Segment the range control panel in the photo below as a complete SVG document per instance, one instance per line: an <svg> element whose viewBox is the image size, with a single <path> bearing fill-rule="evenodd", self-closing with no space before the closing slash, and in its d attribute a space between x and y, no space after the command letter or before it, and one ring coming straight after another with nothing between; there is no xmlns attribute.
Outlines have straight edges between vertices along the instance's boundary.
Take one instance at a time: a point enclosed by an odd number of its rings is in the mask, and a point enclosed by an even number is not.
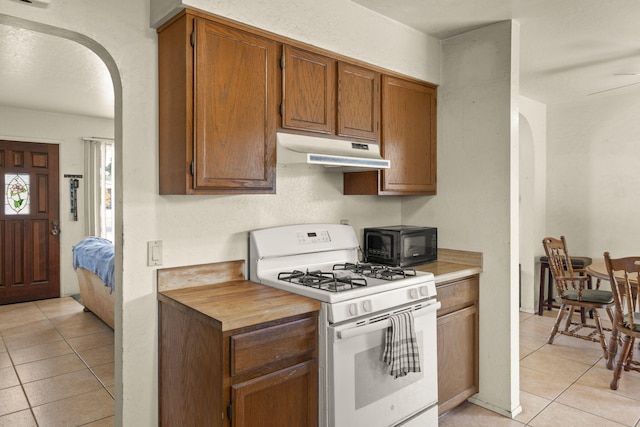
<svg viewBox="0 0 640 427"><path fill-rule="evenodd" d="M332 242L328 230L319 230L317 231L309 231L301 232L297 233L298 243L303 244L310 244L325 243Z"/></svg>

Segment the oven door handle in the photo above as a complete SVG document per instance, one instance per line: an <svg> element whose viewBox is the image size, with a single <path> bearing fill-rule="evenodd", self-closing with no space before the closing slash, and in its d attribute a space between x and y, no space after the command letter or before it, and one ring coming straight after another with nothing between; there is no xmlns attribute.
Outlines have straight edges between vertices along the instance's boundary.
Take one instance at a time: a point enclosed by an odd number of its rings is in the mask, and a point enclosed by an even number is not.
<svg viewBox="0 0 640 427"><path fill-rule="evenodd" d="M390 326L390 322L388 318L371 323L362 326L358 326L340 331L337 332L338 339L346 339L376 331L388 328ZM435 302L437 303L428 305L413 312L414 314L414 318L422 316L435 311L441 306L440 302Z"/></svg>

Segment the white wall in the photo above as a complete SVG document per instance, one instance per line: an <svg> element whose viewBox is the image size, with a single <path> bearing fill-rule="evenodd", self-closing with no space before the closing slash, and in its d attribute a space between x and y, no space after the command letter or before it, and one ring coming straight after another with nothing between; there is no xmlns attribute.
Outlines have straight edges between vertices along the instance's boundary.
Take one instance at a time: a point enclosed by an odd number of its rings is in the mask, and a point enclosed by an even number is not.
<svg viewBox="0 0 640 427"><path fill-rule="evenodd" d="M436 84L440 83L440 42L413 29L369 10L358 4L347 0L325 0L321 1L305 0L253 0L249 1L223 0L212 2L208 0L161 0L152 2L151 16L154 24L163 21L163 16L167 10L177 10L182 7L191 7L212 13L325 49L411 76L419 78Z"/></svg>
<svg viewBox="0 0 640 427"><path fill-rule="evenodd" d="M472 399L476 403L508 416L515 416L519 412L518 337L518 220L517 215L518 145L517 119L519 42L518 23L504 22L444 40L443 45L443 81L439 91L438 194L425 203L423 199L408 199L402 203L402 216L406 223L438 226L439 246L447 248L462 248L483 253L484 270L480 278L480 392Z"/></svg>
<svg viewBox="0 0 640 427"><path fill-rule="evenodd" d="M158 196L157 73L157 35L149 26L151 19L148 0L116 0L108 2L97 0L54 0L46 9L15 2L0 2L0 23L29 28L75 40L90 47L104 60L112 75L115 93L116 189L120 195L116 202L116 253L116 425L157 425L157 311L155 269L146 266L146 241L160 239L164 244L164 267L246 258L247 231L255 228L295 222L350 220L360 234L363 226L397 223L401 220L400 199L396 197L341 196L341 175L320 173L310 169L278 168L277 195L233 196ZM198 6L266 29L437 83L440 77L439 43L423 34L383 18L346 0L319 2L312 0L253 1L197 2Z"/></svg>
<svg viewBox="0 0 640 427"><path fill-rule="evenodd" d="M72 247L82 239L85 235L84 194L87 179L80 179L80 186L78 196L78 221L74 221L70 209L69 179L63 178L64 174L82 175L86 177L84 170L84 143L81 138L89 136L113 137L114 127L113 120L95 118L91 117L51 113L31 110L9 108L0 106L0 139L59 144L60 230L60 270L61 296L68 296L79 292L78 282L73 268Z"/></svg>
<svg viewBox="0 0 640 427"><path fill-rule="evenodd" d="M639 254L640 228L638 224L638 214L640 203L637 196L640 185L640 98L637 92L625 95L585 98L584 102L548 106L547 187L546 234L552 236L565 235L571 255L601 259L605 251L609 251L614 258Z"/></svg>

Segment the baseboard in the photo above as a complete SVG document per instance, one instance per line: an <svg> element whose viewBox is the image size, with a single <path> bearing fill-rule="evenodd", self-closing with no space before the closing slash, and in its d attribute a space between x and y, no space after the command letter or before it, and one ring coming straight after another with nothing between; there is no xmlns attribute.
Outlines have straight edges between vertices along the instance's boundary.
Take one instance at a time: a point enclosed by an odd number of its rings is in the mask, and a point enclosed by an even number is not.
<svg viewBox="0 0 640 427"><path fill-rule="evenodd" d="M505 417L513 419L522 412L522 407L519 405L511 411L506 410L484 401L480 400L477 397L473 396L468 399L468 401L476 405L496 413Z"/></svg>

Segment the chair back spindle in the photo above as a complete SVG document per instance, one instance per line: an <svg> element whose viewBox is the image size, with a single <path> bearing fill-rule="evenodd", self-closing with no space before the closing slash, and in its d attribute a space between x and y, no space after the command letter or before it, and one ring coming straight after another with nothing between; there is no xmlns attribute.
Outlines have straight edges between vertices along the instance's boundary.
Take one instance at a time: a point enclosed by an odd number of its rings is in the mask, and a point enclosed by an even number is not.
<svg viewBox="0 0 640 427"><path fill-rule="evenodd" d="M578 291L578 301L582 300L582 295L584 280L574 278L576 277L567 246L565 237L561 235L561 239L557 239L550 237L543 239L543 244L548 260L550 269L559 295L563 295L568 289L573 289Z"/></svg>

